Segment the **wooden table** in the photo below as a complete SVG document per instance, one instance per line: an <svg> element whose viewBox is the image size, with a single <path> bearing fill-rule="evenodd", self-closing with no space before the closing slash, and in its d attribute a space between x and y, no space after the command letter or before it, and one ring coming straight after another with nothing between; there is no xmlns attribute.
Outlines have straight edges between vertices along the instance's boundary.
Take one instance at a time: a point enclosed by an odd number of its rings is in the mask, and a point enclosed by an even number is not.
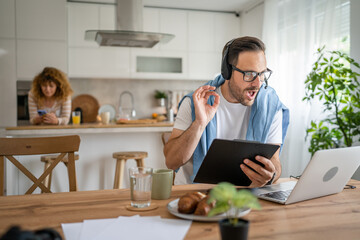
<svg viewBox="0 0 360 240"><path fill-rule="evenodd" d="M19 224L23 229L32 230L47 227L54 228L62 234L61 223L81 222L86 219L114 218L120 216L131 216L137 214L145 216L160 216L164 218L176 218L169 213L166 207L167 203L181 196L187 192L195 190L208 190L213 185L199 184L183 185L173 187L171 199L165 200L153 200L160 208L146 212L134 212L126 210L125 206L129 204L129 189L73 192L47 194L0 197L0 234L4 233L10 225ZM360 239L360 181L351 180L349 184L355 185L357 189L345 189L342 193L285 206L261 200L262 210L253 211L244 218L251 220L249 239L349 239ZM193 222L185 239L220 239L218 223Z"/></svg>

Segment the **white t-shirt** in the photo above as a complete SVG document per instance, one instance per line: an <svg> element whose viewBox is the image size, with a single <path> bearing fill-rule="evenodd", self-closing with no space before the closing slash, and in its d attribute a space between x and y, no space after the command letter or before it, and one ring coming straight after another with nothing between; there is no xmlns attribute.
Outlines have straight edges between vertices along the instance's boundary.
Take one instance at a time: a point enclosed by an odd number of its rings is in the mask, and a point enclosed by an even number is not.
<svg viewBox="0 0 360 240"><path fill-rule="evenodd" d="M220 103L216 112L217 122L217 134L216 138L232 140L237 139L245 140L251 111L251 106L245 106L240 103L230 103L221 95L221 86L215 90L220 96ZM185 131L189 128L192 123L191 108L191 102L190 98L185 98L182 103L176 117L174 128ZM280 144L282 143L282 111L280 110L275 114L274 119L270 127L267 143ZM175 185L186 184L191 184L190 176L193 176L193 159L191 158L188 162L181 167L177 173L174 181Z"/></svg>

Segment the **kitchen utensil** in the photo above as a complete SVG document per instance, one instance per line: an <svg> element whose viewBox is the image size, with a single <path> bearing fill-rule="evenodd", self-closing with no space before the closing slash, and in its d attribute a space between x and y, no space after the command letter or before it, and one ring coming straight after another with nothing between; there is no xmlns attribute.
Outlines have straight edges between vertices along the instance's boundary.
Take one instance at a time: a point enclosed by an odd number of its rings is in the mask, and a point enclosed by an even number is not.
<svg viewBox="0 0 360 240"><path fill-rule="evenodd" d="M72 101L72 110L73 112L76 108L80 108L82 112L82 116L83 122L84 123L96 122L99 108L99 104L96 98L88 94L83 94L76 96Z"/></svg>

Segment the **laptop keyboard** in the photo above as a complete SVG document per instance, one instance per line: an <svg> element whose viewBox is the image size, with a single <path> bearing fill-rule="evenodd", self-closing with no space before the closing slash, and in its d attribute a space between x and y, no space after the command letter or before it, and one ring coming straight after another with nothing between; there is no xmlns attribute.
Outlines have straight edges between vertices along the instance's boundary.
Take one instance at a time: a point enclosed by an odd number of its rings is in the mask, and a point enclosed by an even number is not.
<svg viewBox="0 0 360 240"><path fill-rule="evenodd" d="M288 189L290 190L282 191L271 192L269 193L259 195L262 196L271 198L281 200L286 200L290 194L292 190L293 189Z"/></svg>

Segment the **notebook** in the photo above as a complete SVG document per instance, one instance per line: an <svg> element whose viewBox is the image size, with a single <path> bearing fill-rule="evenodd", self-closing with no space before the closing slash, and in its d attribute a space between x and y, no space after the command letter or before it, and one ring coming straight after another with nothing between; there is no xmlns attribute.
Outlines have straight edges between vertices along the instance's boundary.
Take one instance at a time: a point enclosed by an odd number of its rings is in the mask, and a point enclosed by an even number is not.
<svg viewBox="0 0 360 240"><path fill-rule="evenodd" d="M253 193L261 199L267 200L283 204L289 204L306 200L316 198L341 192L347 183L360 165L360 146L355 147L339 148L336 149L320 150L315 153L298 181L293 181L271 185L259 188L253 189Z"/></svg>

